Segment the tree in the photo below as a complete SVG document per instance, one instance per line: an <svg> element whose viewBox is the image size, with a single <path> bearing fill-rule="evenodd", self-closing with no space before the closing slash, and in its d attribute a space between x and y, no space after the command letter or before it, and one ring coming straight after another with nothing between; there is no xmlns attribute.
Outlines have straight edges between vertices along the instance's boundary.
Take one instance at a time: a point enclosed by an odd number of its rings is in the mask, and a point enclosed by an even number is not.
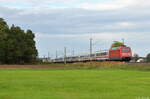
<svg viewBox="0 0 150 99"><path fill-rule="evenodd" d="M146 57L147 62L150 62L150 52Z"/></svg>
<svg viewBox="0 0 150 99"><path fill-rule="evenodd" d="M26 42L26 47L24 53L24 58L25 62L31 62L36 60L38 53L35 46L35 41L34 40L35 36L31 30L27 30L26 35L25 33L26 39L25 38Z"/></svg>
<svg viewBox="0 0 150 99"><path fill-rule="evenodd" d="M121 42L115 41L111 46L111 48L115 47L126 46Z"/></svg>
<svg viewBox="0 0 150 99"><path fill-rule="evenodd" d="M139 59L139 55L138 54L134 54L133 57L134 61L137 61Z"/></svg>
<svg viewBox="0 0 150 99"><path fill-rule="evenodd" d="M23 30L18 26L13 25L9 28L6 22L1 18L0 19L0 63L3 64L13 64L30 63L35 63L36 61L36 57L37 59L38 54L35 44L34 38L35 38L34 34L31 30L27 30L26 32Z"/></svg>
<svg viewBox="0 0 150 99"><path fill-rule="evenodd" d="M5 19L0 18L0 63L4 63L6 60L6 49L7 45L6 44L8 37L9 29L7 23L3 20Z"/></svg>

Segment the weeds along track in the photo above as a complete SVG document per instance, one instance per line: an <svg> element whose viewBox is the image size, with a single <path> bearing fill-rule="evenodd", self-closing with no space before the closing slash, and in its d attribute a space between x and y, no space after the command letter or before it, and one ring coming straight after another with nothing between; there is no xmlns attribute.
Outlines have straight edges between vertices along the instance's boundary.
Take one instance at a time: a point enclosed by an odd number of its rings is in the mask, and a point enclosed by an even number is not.
<svg viewBox="0 0 150 99"><path fill-rule="evenodd" d="M0 69L18 69L16 68L20 69L18 68L23 69L27 69L25 68L29 69L27 68L31 69L29 68L34 69L43 69L41 68L45 69L49 69L47 68L52 69L54 68L58 69L62 69L67 68L65 69L70 68L75 68L82 67L80 68L85 67L120 67L125 66L129 67L132 66L130 67L134 66L139 67L143 66L146 67L150 67L150 63L133 63L117 62L90 62L82 63L84 62L80 62L76 63L69 63L65 65L63 64L52 64L42 65L44 64L38 65L0 65Z"/></svg>
<svg viewBox="0 0 150 99"><path fill-rule="evenodd" d="M134 62L132 63L130 62L126 64L131 65L144 66L150 66L150 63L142 62L144 63L138 63Z"/></svg>

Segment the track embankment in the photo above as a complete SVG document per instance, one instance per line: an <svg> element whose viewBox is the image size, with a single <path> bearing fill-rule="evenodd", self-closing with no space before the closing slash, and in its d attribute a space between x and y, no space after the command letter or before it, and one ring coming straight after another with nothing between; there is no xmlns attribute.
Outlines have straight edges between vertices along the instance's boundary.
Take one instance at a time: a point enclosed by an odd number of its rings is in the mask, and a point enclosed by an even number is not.
<svg viewBox="0 0 150 99"><path fill-rule="evenodd" d="M57 65L59 66L55 65L57 66L53 65L55 66L51 65L0 65L0 69L7 69L20 68L31 68L32 69L33 68L35 69L38 68L36 69L40 68L38 69L43 68L65 68L65 66Z"/></svg>

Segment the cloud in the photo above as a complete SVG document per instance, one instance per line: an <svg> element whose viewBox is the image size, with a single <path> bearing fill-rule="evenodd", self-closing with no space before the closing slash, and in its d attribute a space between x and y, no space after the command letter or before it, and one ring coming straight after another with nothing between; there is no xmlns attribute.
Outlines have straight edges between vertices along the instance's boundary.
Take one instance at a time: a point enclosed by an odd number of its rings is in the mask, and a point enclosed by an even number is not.
<svg viewBox="0 0 150 99"><path fill-rule="evenodd" d="M150 12L147 12L141 11L133 13L134 11L135 10L121 9L123 10L111 11L105 11L107 12L101 11L94 11L82 9L76 9L78 8L71 9L67 8L63 9L52 9L40 12L35 13L32 10L29 12L25 10L12 9L4 7L0 9L1 12L0 15L4 17L8 22L11 26L11 24L15 24L21 26L26 29L31 28L34 32L47 33L55 34L59 34L70 33L68 34L77 33L91 33L110 32L134 32L149 31L149 27L148 27L150 23L149 16L150 18Z"/></svg>
<svg viewBox="0 0 150 99"><path fill-rule="evenodd" d="M135 3L135 0L113 0L115 1L106 2L100 3L102 2L96 3L85 3L79 6L82 8L92 10L90 9L95 10L110 10L122 8L132 5Z"/></svg>
<svg viewBox="0 0 150 99"><path fill-rule="evenodd" d="M21 2L41 2L39 3L44 2L64 2L73 1L71 0L21 0ZM20 2L20 0L0 0L0 2Z"/></svg>
<svg viewBox="0 0 150 99"><path fill-rule="evenodd" d="M64 46L67 47L67 54L70 55L71 55L72 49L74 49L78 55L81 54L85 53L89 53L89 40L92 36L93 40L93 43L95 43L94 47L93 45L93 50L94 52L100 50L109 49L113 41L122 41L122 38L126 39L125 40L125 44L126 44L132 48L133 54L136 53L137 53L141 56L146 56L147 52L148 54L150 49L147 45L149 44L149 38L150 37L146 36L150 34L148 32L138 33L130 33L130 35L126 33L119 33L121 32L116 33L108 32L103 32L105 33L101 33L85 34L60 34L62 35L54 34L49 34L37 33L36 35L37 39L36 37L38 47L41 54L42 55L47 55L47 53L42 53L45 52L49 52L49 49L51 49L51 53L55 53L56 49L59 50L61 57L63 54L63 50ZM47 46L47 44L51 45L52 46ZM138 38L138 39L136 38L137 36ZM53 46L53 48L50 47ZM41 49L44 48L46 49ZM144 48L144 52L143 50ZM47 43L48 42L50 43ZM44 50L46 51L43 51ZM53 55L54 57L54 54Z"/></svg>
<svg viewBox="0 0 150 99"><path fill-rule="evenodd" d="M80 8L90 10L113 10L125 8L130 7L147 7L145 6L149 7L150 6L150 2L149 1L141 0L108 0L104 1L88 0L84 1L84 0L83 1L79 0L0 0L1 3L0 4L3 6L13 8L18 8L25 9L23 8L27 9L29 8L36 9L40 9L44 7L45 8L51 9L52 8Z"/></svg>
<svg viewBox="0 0 150 99"><path fill-rule="evenodd" d="M63 6L65 5L58 6L52 4L52 6L42 4L41 2L36 1L34 2L41 3L36 6L23 6L20 10L20 8L13 7L8 5L4 7L0 6L0 17L5 18L9 25L14 24L20 26L24 29L32 29L36 33L41 33L36 35L36 39L38 48L41 56L45 55L49 50L54 54L56 49L63 49L64 46L68 46L71 48L77 48L78 51L86 49L87 53L89 49L88 41L89 41L89 33L93 33L96 35L93 35L94 38L103 42L108 41L108 43L104 43L102 49L109 48L110 44L115 40L121 40L121 38L125 38L129 45L133 47L134 51L138 53L143 56L147 54L150 49L147 46L150 41L148 37L150 36L149 32L150 30L149 25L150 27L150 18L149 20L150 14L149 8L150 3L149 1L141 0L116 0L112 2L108 2L94 3L89 1L86 1L91 3L87 3L83 2L78 5L69 7L73 3L70 2L77 2L76 0L72 1L69 1L69 6ZM100 44L96 49L101 48ZM84 6L84 4L88 4L88 6ZM54 48L50 48L51 45ZM31 2L29 1L24 1L25 2ZM61 2L66 2L65 0Z"/></svg>
<svg viewBox="0 0 150 99"><path fill-rule="evenodd" d="M150 5L150 1L140 0L108 0L104 1L90 0L85 0L87 1L83 0L84 1L78 0L0 0L0 5L3 6L11 8L18 8L25 9L32 8L32 10L35 9L39 9L46 8L44 9L59 8L80 8L88 10L113 10L125 8L133 8L131 7L139 8L143 8L148 7L148 9Z"/></svg>

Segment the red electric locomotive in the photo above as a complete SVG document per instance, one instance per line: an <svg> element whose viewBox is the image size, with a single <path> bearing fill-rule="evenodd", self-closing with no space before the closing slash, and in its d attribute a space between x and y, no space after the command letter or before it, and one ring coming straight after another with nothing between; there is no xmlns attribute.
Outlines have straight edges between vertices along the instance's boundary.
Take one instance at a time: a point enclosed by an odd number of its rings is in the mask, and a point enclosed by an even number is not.
<svg viewBox="0 0 150 99"><path fill-rule="evenodd" d="M52 60L55 62L60 62L58 63L64 62L65 59L66 61L67 62L81 62L96 61L130 61L132 58L132 52L130 47L125 46L121 46L119 47L114 47L108 50L101 51L94 53L90 55L89 54L85 55L71 57L67 57L64 59L65 58L60 58Z"/></svg>
<svg viewBox="0 0 150 99"><path fill-rule="evenodd" d="M109 52L109 59L115 61L130 61L132 57L132 55L131 48L126 46L121 46L119 47L115 47L110 49Z"/></svg>

